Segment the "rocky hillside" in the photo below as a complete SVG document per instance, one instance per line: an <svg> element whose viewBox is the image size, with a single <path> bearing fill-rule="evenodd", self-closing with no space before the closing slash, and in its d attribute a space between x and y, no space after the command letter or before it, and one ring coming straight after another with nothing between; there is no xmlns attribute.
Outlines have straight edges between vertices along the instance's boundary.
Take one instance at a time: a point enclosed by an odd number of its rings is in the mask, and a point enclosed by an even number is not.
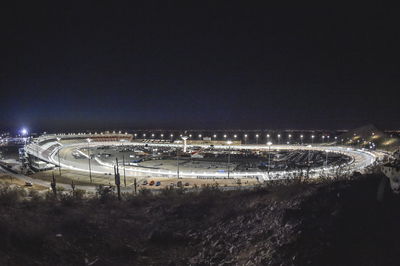
<svg viewBox="0 0 400 266"><path fill-rule="evenodd" d="M126 196L121 203L111 196L84 200L79 197L63 197L57 200L50 197L43 199L34 194L28 200L18 191L3 189L0 194L0 265L7 265L293 265L398 265L400 255L399 199L392 197L384 204L378 204L375 199L380 176L366 176L356 180L305 184L301 183L277 184L251 191L223 192L211 188L197 194L182 194L176 191L166 191L160 196L143 195L138 197Z"/></svg>

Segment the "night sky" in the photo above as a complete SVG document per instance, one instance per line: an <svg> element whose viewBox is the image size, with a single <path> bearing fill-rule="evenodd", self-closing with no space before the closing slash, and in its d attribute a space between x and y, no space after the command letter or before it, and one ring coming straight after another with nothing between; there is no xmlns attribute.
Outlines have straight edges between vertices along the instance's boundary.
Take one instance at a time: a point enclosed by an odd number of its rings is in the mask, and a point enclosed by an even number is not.
<svg viewBox="0 0 400 266"><path fill-rule="evenodd" d="M139 3L127 6L113 0L106 4L82 1L76 3L53 1L52 5L40 6L37 1L26 1L14 6L2 6L0 13L1 34L0 53L0 128L17 128L25 126L33 130L157 128L278 129L331 129L352 128L372 123L383 129L400 128L400 51L399 17L396 9L379 5L337 6L289 6L284 7L262 6L250 6L249 0L233 6L232 1L179 1L131 1Z"/></svg>

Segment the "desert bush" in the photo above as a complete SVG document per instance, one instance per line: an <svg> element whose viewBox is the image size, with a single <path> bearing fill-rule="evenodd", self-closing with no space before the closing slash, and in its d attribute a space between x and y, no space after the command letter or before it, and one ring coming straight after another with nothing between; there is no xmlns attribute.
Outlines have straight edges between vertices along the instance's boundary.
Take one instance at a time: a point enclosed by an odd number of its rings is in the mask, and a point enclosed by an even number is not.
<svg viewBox="0 0 400 266"><path fill-rule="evenodd" d="M28 191L28 195L31 199L33 201L39 201L43 199L43 198L37 190L32 189Z"/></svg>
<svg viewBox="0 0 400 266"><path fill-rule="evenodd" d="M18 188L14 188L7 186L0 188L0 205L7 206L13 205L23 200L26 196L27 194L25 190L23 189Z"/></svg>
<svg viewBox="0 0 400 266"><path fill-rule="evenodd" d="M96 193L97 197L101 202L105 202L107 201L115 198L114 193L114 187L109 186L99 185L96 189Z"/></svg>
<svg viewBox="0 0 400 266"><path fill-rule="evenodd" d="M139 196L151 196L152 194L150 190L145 188L141 188L140 190L139 188Z"/></svg>
<svg viewBox="0 0 400 266"><path fill-rule="evenodd" d="M73 197L77 200L81 200L85 197L86 193L86 191L81 189L76 189L73 191L72 192Z"/></svg>

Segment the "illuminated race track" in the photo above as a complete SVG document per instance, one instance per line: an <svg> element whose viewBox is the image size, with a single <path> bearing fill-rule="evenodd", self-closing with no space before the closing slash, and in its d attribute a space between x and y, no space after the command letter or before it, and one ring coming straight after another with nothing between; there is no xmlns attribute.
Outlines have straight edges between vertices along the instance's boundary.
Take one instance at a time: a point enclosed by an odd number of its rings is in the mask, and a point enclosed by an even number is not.
<svg viewBox="0 0 400 266"><path fill-rule="evenodd" d="M309 177L316 178L323 176L332 177L337 175L340 168L341 174L357 171L363 173L367 167L372 165L377 160L378 156L374 153L368 151L337 146L313 146L291 145L271 145L270 150L298 150L327 151L330 153L339 153L350 157L351 161L345 165L310 168ZM72 156L72 152L78 150L82 155L89 159L88 155L79 150L88 148L88 143L83 141L78 143L58 145L50 151L43 149L36 151L36 156L55 165L59 165L63 168L78 171L89 172L88 164L88 160L77 160ZM260 180L267 180L284 179L292 177L299 174L301 170L281 171L271 170L270 172L262 171L253 172L231 171L229 174L229 178L256 178ZM136 166L125 166L126 176L151 177L177 177L177 170L150 169ZM204 169L205 170L185 171L179 171L179 177L184 178L227 178L228 173ZM96 157L91 160L91 169L92 173L103 174L109 174L114 172L114 164L109 162L105 162ZM230 148L234 150L255 150L268 151L269 147L266 145L231 145ZM148 145L148 146L161 147L182 148L182 144L155 144L147 143L129 142L129 145L141 146ZM90 148L94 148L98 146L119 146L128 145L117 141L113 142L108 141L106 142L94 142L90 143ZM215 145L214 149L226 150L228 145ZM210 147L210 145L188 145L189 148L194 146L204 148ZM35 153L34 148L31 147L31 154ZM52 146L48 143L47 146Z"/></svg>

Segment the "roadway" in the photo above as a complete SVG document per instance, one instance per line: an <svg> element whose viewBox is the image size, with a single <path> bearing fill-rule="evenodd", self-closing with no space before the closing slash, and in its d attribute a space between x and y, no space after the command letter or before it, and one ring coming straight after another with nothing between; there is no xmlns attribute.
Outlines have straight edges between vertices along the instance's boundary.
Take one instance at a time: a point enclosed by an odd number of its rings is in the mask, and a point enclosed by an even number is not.
<svg viewBox="0 0 400 266"><path fill-rule="evenodd" d="M363 172L367 167L375 162L379 155L368 151L336 146L314 146L288 145L273 145L270 149L290 149L313 150L326 151L344 154L353 158L352 162L344 167L348 173L355 171ZM87 148L88 143L75 143L71 144L65 144L61 146L57 146L49 155L46 160L56 165L60 165L64 168L78 171L89 172L88 160L82 159L76 159L71 155L74 150ZM155 176L176 177L176 171L155 169L145 169L140 167L130 166L125 166L125 172L126 176L133 177L146 177ZM269 175L265 172L231 172L229 177L234 178L257 177L265 180L285 178L289 175L298 173L298 169L294 171L271 171ZM179 172L180 177L190 178L205 177L226 178L227 174L205 169L206 170L182 171ZM97 158L91 160L91 167L92 173L103 174L113 174L114 170L114 164L102 161ZM336 175L337 167L322 167L318 168L313 168L310 173L311 177L317 178L322 172L326 175ZM268 150L268 145L239 145L237 146L231 145L232 149L261 149ZM124 145L120 142L93 142L89 144L91 148L97 146L108 145ZM172 147L182 147L182 144L152 144L148 143L147 146ZM227 149L228 145L215 145L214 149ZM203 148L209 147L209 145L188 145L188 147L195 146L199 146ZM132 142L131 145L145 145L145 143L138 143ZM60 163L58 161L58 153L60 156Z"/></svg>

